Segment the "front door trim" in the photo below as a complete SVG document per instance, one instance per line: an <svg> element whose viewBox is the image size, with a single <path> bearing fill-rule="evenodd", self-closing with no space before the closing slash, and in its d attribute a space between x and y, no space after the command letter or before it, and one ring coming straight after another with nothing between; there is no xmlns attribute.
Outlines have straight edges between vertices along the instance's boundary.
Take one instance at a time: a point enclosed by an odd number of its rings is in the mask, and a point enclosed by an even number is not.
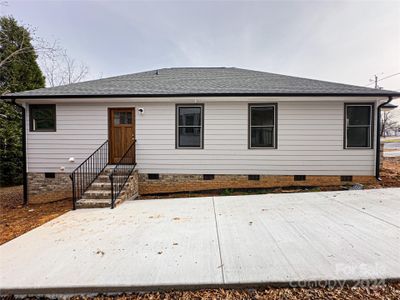
<svg viewBox="0 0 400 300"><path fill-rule="evenodd" d="M112 133L113 127L113 111L122 111L131 110L132 112L132 126L133 134L132 141L133 141L136 134L135 132L136 126L135 127L136 120L135 111L135 107L108 107L108 132L109 148L108 155L109 163L112 164L118 163L116 162L118 161L114 161L112 156L113 152L113 145L114 141Z"/></svg>

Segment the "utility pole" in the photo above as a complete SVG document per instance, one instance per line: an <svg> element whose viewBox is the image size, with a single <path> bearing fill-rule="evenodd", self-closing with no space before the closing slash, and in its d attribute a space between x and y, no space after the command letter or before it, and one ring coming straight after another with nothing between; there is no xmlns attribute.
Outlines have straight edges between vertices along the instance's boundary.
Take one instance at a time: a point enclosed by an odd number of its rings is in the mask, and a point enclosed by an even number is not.
<svg viewBox="0 0 400 300"><path fill-rule="evenodd" d="M374 75L374 83L375 87L373 88L378 89L382 89L382 87L378 85L378 80L379 82L378 75Z"/></svg>

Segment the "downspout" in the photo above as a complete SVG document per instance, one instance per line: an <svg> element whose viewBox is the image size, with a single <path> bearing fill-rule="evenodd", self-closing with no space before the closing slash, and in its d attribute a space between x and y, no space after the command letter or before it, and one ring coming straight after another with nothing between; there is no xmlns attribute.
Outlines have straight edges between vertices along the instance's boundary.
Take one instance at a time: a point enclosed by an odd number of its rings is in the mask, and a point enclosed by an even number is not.
<svg viewBox="0 0 400 300"><path fill-rule="evenodd" d="M377 107L377 124L376 151L376 159L375 174L375 178L379 181L381 181L380 174L380 141L381 121L381 107L391 102L393 98L393 97L389 96L388 101L381 104Z"/></svg>
<svg viewBox="0 0 400 300"><path fill-rule="evenodd" d="M22 113L22 131L21 129L22 139L23 159L23 203L25 206L28 202L28 188L27 171L27 167L26 146L26 112L24 107L16 102L13 98L12 103L12 104L20 108Z"/></svg>

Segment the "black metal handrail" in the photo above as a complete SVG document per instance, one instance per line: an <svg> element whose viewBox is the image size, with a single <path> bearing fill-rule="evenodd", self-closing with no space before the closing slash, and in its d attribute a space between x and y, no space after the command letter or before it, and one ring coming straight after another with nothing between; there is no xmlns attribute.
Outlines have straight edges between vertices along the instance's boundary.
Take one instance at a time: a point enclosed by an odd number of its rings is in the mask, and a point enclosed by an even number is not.
<svg viewBox="0 0 400 300"><path fill-rule="evenodd" d="M109 160L108 151L108 140L107 140L98 148L84 161L69 175L72 181L73 208L74 210L76 207L76 201L78 201L91 184L95 181L100 174L101 174L108 164Z"/></svg>
<svg viewBox="0 0 400 300"><path fill-rule="evenodd" d="M136 140L134 140L127 150L115 166L113 170L109 176L111 184L111 208L115 208L115 202L125 185L133 171L136 165L136 155L135 146Z"/></svg>

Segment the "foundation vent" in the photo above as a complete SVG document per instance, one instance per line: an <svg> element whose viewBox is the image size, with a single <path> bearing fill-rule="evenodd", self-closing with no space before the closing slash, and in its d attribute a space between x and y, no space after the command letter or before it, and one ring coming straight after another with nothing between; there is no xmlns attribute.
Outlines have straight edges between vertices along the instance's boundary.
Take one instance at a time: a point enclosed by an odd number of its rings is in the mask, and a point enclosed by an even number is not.
<svg viewBox="0 0 400 300"><path fill-rule="evenodd" d="M304 175L294 175L294 181L305 181L306 180L306 176Z"/></svg>
<svg viewBox="0 0 400 300"><path fill-rule="evenodd" d="M341 176L340 178L342 182L352 182L353 180L352 176Z"/></svg>
<svg viewBox="0 0 400 300"><path fill-rule="evenodd" d="M45 174L45 178L54 179L55 177L55 173L53 172L46 172Z"/></svg>
<svg viewBox="0 0 400 300"><path fill-rule="evenodd" d="M260 179L260 175L248 175L248 180L259 181Z"/></svg>
<svg viewBox="0 0 400 300"><path fill-rule="evenodd" d="M214 180L214 177L216 177L212 174L204 174L203 176L203 180Z"/></svg>
<svg viewBox="0 0 400 300"><path fill-rule="evenodd" d="M159 174L153 173L152 174L148 174L148 179L151 180L159 180Z"/></svg>

